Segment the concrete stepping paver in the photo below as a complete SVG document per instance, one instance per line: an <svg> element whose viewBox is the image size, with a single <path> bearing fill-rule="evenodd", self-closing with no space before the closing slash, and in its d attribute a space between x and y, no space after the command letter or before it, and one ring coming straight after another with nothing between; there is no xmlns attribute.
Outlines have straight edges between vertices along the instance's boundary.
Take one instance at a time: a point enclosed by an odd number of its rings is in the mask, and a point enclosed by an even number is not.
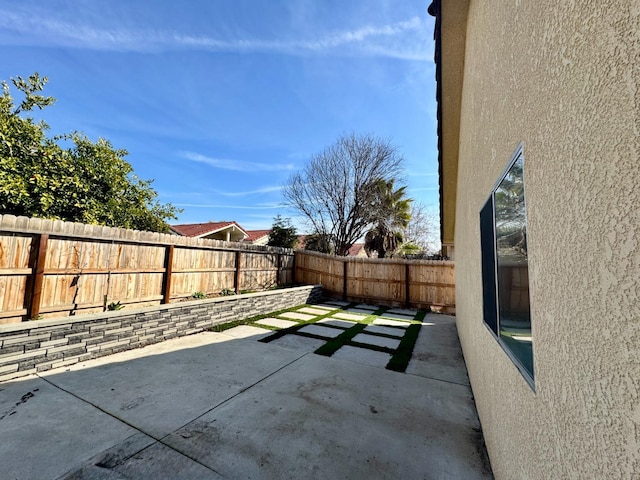
<svg viewBox="0 0 640 480"><path fill-rule="evenodd" d="M371 315L373 311L371 310L356 308L350 308L344 311L347 311L345 312L360 314L367 315Z"/></svg>
<svg viewBox="0 0 640 480"><path fill-rule="evenodd" d="M315 324L313 325L307 325L298 330L300 332L312 334L328 338L334 338L343 333L343 330L335 328L332 328L320 325Z"/></svg>
<svg viewBox="0 0 640 480"><path fill-rule="evenodd" d="M324 303L320 303L322 304L314 304L313 303L312 308L316 308L323 309L327 311L336 310L341 308L335 305L332 305Z"/></svg>
<svg viewBox="0 0 640 480"><path fill-rule="evenodd" d="M328 300L324 303L331 305L335 305L340 307L344 307L345 306L350 305L350 302L335 300Z"/></svg>
<svg viewBox="0 0 640 480"><path fill-rule="evenodd" d="M368 325L364 330L365 333L379 333L401 338L406 333L404 329L378 325Z"/></svg>
<svg viewBox="0 0 640 480"><path fill-rule="evenodd" d="M299 324L295 321L272 318L266 318L254 322L257 324L265 325L278 328L288 328L292 326Z"/></svg>
<svg viewBox="0 0 640 480"><path fill-rule="evenodd" d="M395 339L383 337L361 333L358 333L353 339L354 342L362 343L363 344L372 345L394 349L398 347L400 343L400 339Z"/></svg>
<svg viewBox="0 0 640 480"><path fill-rule="evenodd" d="M377 306L366 304L359 304L354 307L354 308L372 311L374 311L378 310L379 307Z"/></svg>
<svg viewBox="0 0 640 480"><path fill-rule="evenodd" d="M332 315L331 318L335 318L345 320L359 321L364 320L365 316L358 314L342 312L339 312Z"/></svg>
<svg viewBox="0 0 640 480"><path fill-rule="evenodd" d="M408 328L411 324L410 322L406 321L401 321L383 318L377 318L371 323L374 325L390 326L394 326L404 328Z"/></svg>
<svg viewBox="0 0 640 480"><path fill-rule="evenodd" d="M376 367L385 368L392 356L391 354L386 353L363 348L346 345L344 345L333 354L331 358L342 360L345 360L357 363Z"/></svg>
<svg viewBox="0 0 640 480"><path fill-rule="evenodd" d="M417 310L405 309L395 308L387 311L386 313L392 314L396 314L405 316L409 316L413 318L417 314Z"/></svg>
<svg viewBox="0 0 640 480"><path fill-rule="evenodd" d="M317 322L319 324L324 324L333 326L341 328L347 329L351 327L357 323L358 322L356 322L341 320L330 319L326 318L328 319L323 319Z"/></svg>
<svg viewBox="0 0 640 480"><path fill-rule="evenodd" d="M289 334L283 336L268 343L268 345L275 345L296 350L301 350L307 352L313 352L326 343L325 340L301 336L293 334Z"/></svg>
<svg viewBox="0 0 640 480"><path fill-rule="evenodd" d="M298 309L297 312L314 315L325 315L330 312L329 311L329 310L312 307L305 307Z"/></svg>
<svg viewBox="0 0 640 480"><path fill-rule="evenodd" d="M272 333L271 331L266 329L261 328L247 325L241 325L228 329L222 332L224 334L236 338L244 338L255 337L256 339L264 337Z"/></svg>
<svg viewBox="0 0 640 480"><path fill-rule="evenodd" d="M307 321L311 320L316 316L303 313L293 312L284 312L284 313L277 315L280 317L294 320Z"/></svg>
<svg viewBox="0 0 640 480"><path fill-rule="evenodd" d="M379 316L382 317L392 319L402 320L406 321L410 321L414 319L414 316L411 316L393 313L386 312Z"/></svg>

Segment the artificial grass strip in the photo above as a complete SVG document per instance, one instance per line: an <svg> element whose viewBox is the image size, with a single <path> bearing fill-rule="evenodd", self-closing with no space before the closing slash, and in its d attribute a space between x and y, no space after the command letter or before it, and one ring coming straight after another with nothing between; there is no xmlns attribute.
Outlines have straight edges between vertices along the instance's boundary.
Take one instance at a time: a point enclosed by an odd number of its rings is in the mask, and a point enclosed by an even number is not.
<svg viewBox="0 0 640 480"><path fill-rule="evenodd" d="M418 335L422 326L423 325L415 323L410 325L406 330L405 334L402 338L400 344L391 358L386 367L389 370L400 372L405 372L412 355Z"/></svg>
<svg viewBox="0 0 640 480"><path fill-rule="evenodd" d="M324 345L318 348L314 353L325 356L331 356L342 346L350 342L352 338L363 331L367 324L363 323L358 323L353 326L343 332L343 333L336 337L327 341Z"/></svg>
<svg viewBox="0 0 640 480"><path fill-rule="evenodd" d="M424 320L426 316L427 312L427 310L418 310L417 314L414 317L414 321L416 321L422 323Z"/></svg>

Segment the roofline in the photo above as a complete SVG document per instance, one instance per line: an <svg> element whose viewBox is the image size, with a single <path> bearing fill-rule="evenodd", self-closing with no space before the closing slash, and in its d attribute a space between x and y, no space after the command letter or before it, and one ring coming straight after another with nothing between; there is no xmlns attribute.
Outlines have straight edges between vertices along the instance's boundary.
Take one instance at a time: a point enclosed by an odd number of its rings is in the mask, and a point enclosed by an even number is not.
<svg viewBox="0 0 640 480"><path fill-rule="evenodd" d="M245 236L245 238L250 235L238 224L234 221L233 221L222 227L216 228L218 229L209 230L201 234L194 236L189 236L189 238L202 238L208 235L219 232L231 226L237 227ZM172 231L182 236L187 236L177 231L171 226L169 226ZM184 224L187 225L195 225L193 224ZM215 223L221 223L220 221ZM181 225L176 225L179 226Z"/></svg>
<svg viewBox="0 0 640 480"><path fill-rule="evenodd" d="M433 0L428 9L428 13L435 17L434 38L435 43L434 54L436 84L437 124L437 134L439 189L440 230L440 236L441 244L444 244L444 205L443 166L442 127L442 102L441 59L441 0Z"/></svg>

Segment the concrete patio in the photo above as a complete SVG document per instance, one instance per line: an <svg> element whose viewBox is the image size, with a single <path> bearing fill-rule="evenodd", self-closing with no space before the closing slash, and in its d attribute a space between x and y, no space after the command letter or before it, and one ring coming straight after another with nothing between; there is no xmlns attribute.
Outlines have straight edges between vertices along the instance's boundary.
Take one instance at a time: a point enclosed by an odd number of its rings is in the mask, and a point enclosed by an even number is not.
<svg viewBox="0 0 640 480"><path fill-rule="evenodd" d="M416 312L392 310L379 318L370 315L375 307L328 304L263 320L261 324L239 326L221 333L205 332L27 377L19 381L0 383L0 459L2 478L13 479L176 479L251 478L442 479L492 479L452 316L429 314L418 322L422 324L405 374L384 368ZM330 357L314 354L318 346L352 328L361 318L376 319ZM299 333L283 331L267 344L269 336L308 318L319 314L318 323L299 325Z"/></svg>

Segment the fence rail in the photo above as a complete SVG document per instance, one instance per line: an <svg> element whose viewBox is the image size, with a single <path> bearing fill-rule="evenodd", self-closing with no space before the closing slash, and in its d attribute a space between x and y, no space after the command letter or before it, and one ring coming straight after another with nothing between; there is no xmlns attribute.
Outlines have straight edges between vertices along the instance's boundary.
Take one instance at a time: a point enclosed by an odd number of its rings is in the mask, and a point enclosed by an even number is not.
<svg viewBox="0 0 640 480"><path fill-rule="evenodd" d="M111 302L144 306L167 303L192 296L196 291L208 294L218 293L223 289L264 291L274 286L293 283L293 250L248 245L212 240L193 239L171 235L4 215L0 217L0 324L18 322L33 318L46 318L104 311Z"/></svg>
<svg viewBox="0 0 640 480"><path fill-rule="evenodd" d="M295 281L302 284L321 284L326 294L332 295L346 300L394 306L421 308L437 307L449 313L455 312L455 270L453 261L402 260L394 259L374 259L331 256L312 252L295 251Z"/></svg>

